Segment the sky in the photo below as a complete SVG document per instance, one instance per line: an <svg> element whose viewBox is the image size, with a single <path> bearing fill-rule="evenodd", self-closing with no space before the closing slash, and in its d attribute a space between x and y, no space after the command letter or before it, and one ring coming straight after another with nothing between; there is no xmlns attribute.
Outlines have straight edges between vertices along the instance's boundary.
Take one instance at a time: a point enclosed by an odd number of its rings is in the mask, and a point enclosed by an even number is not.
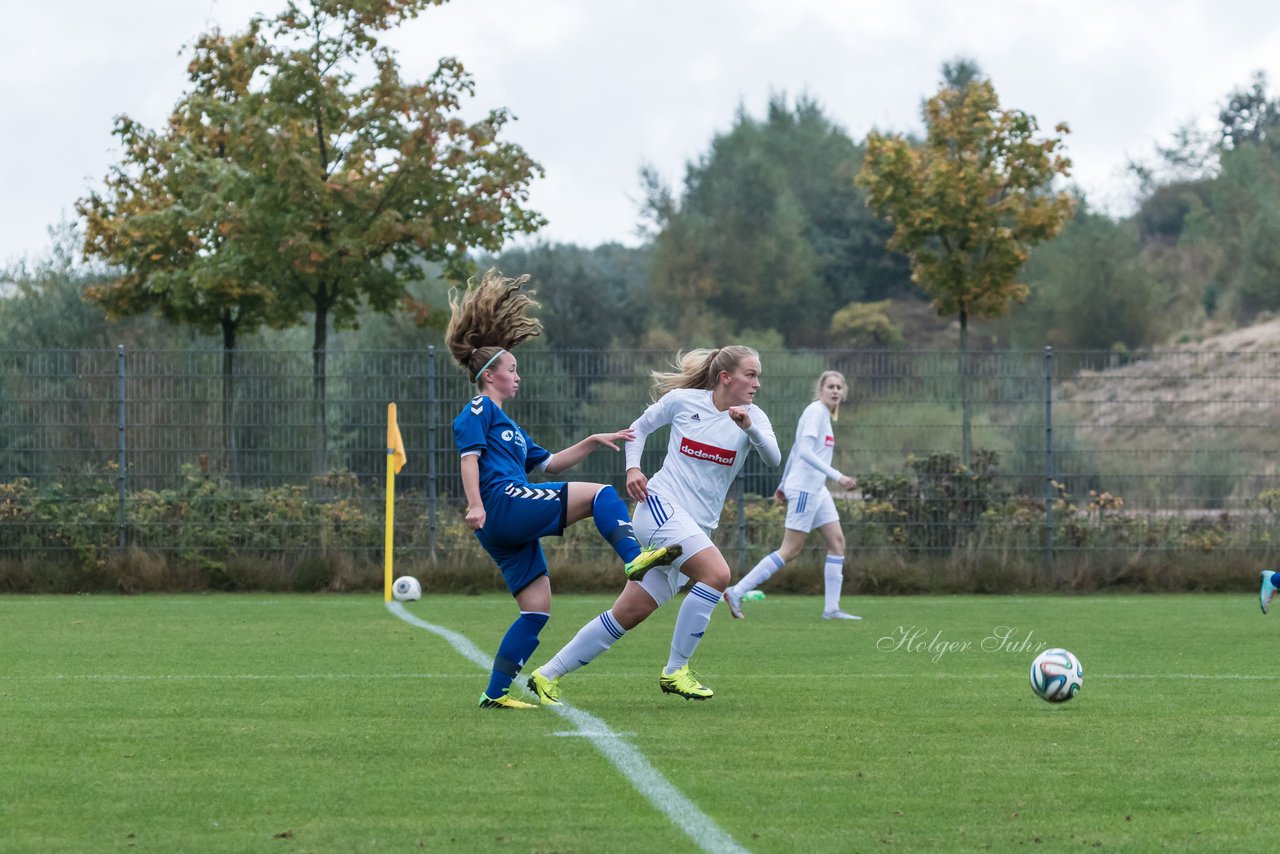
<svg viewBox="0 0 1280 854"><path fill-rule="evenodd" d="M678 192L688 166L706 153L715 134L730 131L739 110L761 118L772 95L809 96L856 141L871 131L919 132L921 102L938 89L942 64L962 56L976 61L995 85L1003 107L1030 112L1046 133L1061 121L1072 128L1065 149L1074 162L1072 178L1093 205L1120 217L1132 211L1135 188L1124 167L1132 159L1145 159L1179 127L1194 122L1209 131L1230 91L1248 86L1255 71L1267 72L1273 92L1280 91L1280 4L1249 0L783 0L451 0L390 34L406 79L425 79L442 56L457 56L474 78L476 93L464 112L471 119L503 106L516 115L503 137L522 145L547 173L532 185L530 204L550 222L533 239L590 246L613 241L638 244L640 168L648 163ZM184 47L209 28L239 32L255 12L274 16L284 0L9 0L5 18L11 39L0 60L0 265L47 255L50 226L75 219L74 202L96 188L121 153L110 131L120 114L159 128L186 86Z"/></svg>

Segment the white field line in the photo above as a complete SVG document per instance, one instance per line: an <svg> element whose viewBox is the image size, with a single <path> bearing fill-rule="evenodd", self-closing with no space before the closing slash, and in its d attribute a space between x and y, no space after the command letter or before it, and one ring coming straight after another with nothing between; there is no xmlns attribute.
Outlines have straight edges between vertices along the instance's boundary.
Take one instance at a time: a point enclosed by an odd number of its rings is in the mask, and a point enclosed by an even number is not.
<svg viewBox="0 0 1280 854"><path fill-rule="evenodd" d="M307 673L285 674L90 674L0 674L0 682L81 681L124 682L139 681L268 681L355 680L475 679L471 673ZM767 674L758 672L751 675L751 679L767 679L771 681L833 681L869 679L906 679L1005 680L1011 677L1009 673L880 673L846 672L836 674L788 673ZM1233 681L1280 681L1280 674L1194 673L1157 673L1137 674L1087 673L1087 678L1119 681L1144 680ZM555 735L584 735L580 731Z"/></svg>
<svg viewBox="0 0 1280 854"><path fill-rule="evenodd" d="M601 719L566 704L544 707L558 714L576 727L576 735L586 739L627 778L636 789L657 809L664 814L701 849L708 852L742 852L747 851L666 779L637 749L627 743L623 735L614 731ZM462 656L485 671L490 670L492 659L465 637L448 629L426 622L409 613L400 602L390 602L386 607L398 618L442 637Z"/></svg>
<svg viewBox="0 0 1280 854"><path fill-rule="evenodd" d="M330 680L401 680L424 679L474 679L473 674L409 673L379 674L360 673L299 673L295 674L57 674L23 675L0 674L0 682L31 681L93 681L116 682L172 681L289 681Z"/></svg>

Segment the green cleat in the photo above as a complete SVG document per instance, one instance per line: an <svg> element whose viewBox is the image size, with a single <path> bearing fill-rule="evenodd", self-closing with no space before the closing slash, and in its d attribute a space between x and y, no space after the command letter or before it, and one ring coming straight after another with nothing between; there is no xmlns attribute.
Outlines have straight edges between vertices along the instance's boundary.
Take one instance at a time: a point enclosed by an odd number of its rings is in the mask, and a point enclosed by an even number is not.
<svg viewBox="0 0 1280 854"><path fill-rule="evenodd" d="M635 559L625 565L624 569L627 579L631 581L640 581L650 569L656 566L669 565L681 555L682 547L678 545L673 545L643 550Z"/></svg>
<svg viewBox="0 0 1280 854"><path fill-rule="evenodd" d="M703 700L710 699L713 695L713 691L698 681L694 673L685 665L672 674L668 675L664 673L660 678L660 687L663 692L675 694L691 700Z"/></svg>
<svg viewBox="0 0 1280 854"><path fill-rule="evenodd" d="M488 696L482 693L479 703L479 708L484 709L534 709L539 708L535 705L512 698L505 692L495 699Z"/></svg>
<svg viewBox="0 0 1280 854"><path fill-rule="evenodd" d="M527 688L536 695L542 705L561 705L558 678L549 679L542 674L540 668L533 670L527 681Z"/></svg>

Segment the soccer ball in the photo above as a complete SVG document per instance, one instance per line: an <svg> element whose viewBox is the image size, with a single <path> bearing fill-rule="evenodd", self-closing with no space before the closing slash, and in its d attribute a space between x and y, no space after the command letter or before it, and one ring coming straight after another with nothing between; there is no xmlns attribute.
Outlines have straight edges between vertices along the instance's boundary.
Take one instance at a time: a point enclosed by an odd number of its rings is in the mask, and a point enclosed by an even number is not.
<svg viewBox="0 0 1280 854"><path fill-rule="evenodd" d="M1082 666L1074 654L1060 647L1042 651L1032 662L1029 673L1031 688L1037 696L1050 703L1062 703L1071 699L1081 690L1083 673Z"/></svg>
<svg viewBox="0 0 1280 854"><path fill-rule="evenodd" d="M401 602L418 600L421 596L421 586L418 580L411 576L401 576L395 580L392 590L394 599Z"/></svg>

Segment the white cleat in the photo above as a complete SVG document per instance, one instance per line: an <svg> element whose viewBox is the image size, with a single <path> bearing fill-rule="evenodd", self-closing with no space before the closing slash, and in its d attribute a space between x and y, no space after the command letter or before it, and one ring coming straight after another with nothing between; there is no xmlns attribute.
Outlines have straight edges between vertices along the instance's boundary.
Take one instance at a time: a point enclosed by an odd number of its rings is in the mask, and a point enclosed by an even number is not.
<svg viewBox="0 0 1280 854"><path fill-rule="evenodd" d="M741 608L742 597L736 593L732 586L726 589L723 597L734 619L744 619L744 615Z"/></svg>
<svg viewBox="0 0 1280 854"><path fill-rule="evenodd" d="M861 620L862 618L857 615L853 615L837 609L838 610L826 611L823 614L823 619L830 620Z"/></svg>

